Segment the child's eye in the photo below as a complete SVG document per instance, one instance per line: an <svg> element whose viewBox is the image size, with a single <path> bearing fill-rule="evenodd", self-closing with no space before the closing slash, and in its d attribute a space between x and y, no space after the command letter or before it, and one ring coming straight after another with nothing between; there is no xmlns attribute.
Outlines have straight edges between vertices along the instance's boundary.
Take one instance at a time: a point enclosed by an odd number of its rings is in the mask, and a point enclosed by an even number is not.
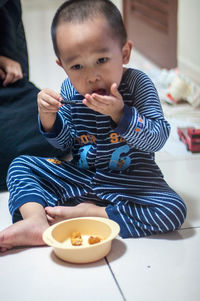
<svg viewBox="0 0 200 301"><path fill-rule="evenodd" d="M108 60L108 58L104 57L103 58L99 58L97 61L97 64L102 64L107 62Z"/></svg>
<svg viewBox="0 0 200 301"><path fill-rule="evenodd" d="M73 70L78 70L82 69L82 66L79 64L77 64L73 66L70 68Z"/></svg>

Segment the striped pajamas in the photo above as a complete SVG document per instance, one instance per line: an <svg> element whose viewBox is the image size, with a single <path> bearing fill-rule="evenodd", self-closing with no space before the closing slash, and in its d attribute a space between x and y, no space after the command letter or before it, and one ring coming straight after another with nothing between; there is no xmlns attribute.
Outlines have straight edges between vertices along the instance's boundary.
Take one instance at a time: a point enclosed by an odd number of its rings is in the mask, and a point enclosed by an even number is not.
<svg viewBox="0 0 200 301"><path fill-rule="evenodd" d="M123 76L119 89L125 103L123 116L117 126L110 117L96 112L81 104L64 105L59 111L52 132L44 133L40 124L40 129L43 134L52 145L62 150L70 149L73 157L72 161L67 162L49 158L41 158L30 156L21 156L15 159L10 166L7 179L7 183L10 194L9 207L14 222L20 220L21 216L18 208L26 202L37 202L44 206L54 206L58 205L71 206L90 200L100 206L104 206L109 217L120 224L120 236L125 237L140 237L157 233L163 233L180 228L186 216L186 208L183 201L166 183L161 172L154 159L154 152L162 148L168 137L170 130L169 124L164 118L156 90L148 77L140 71L132 69L128 69ZM78 99L82 98L73 87L67 78L62 85L61 94L65 99Z"/></svg>

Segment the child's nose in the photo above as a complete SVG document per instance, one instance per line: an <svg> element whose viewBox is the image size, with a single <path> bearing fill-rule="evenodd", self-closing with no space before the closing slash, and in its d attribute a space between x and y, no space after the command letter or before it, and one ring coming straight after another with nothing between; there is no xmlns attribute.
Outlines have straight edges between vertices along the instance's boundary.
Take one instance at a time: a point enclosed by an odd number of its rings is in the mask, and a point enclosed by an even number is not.
<svg viewBox="0 0 200 301"><path fill-rule="evenodd" d="M99 79L100 81L100 74L94 70L90 70L92 71L89 71L87 75L87 79L88 83L94 83L98 81Z"/></svg>

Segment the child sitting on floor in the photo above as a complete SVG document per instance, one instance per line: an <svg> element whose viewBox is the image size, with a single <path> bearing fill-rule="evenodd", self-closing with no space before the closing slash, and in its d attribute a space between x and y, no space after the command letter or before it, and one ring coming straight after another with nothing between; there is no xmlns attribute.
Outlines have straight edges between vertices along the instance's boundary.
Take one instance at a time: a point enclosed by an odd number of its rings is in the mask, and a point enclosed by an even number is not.
<svg viewBox="0 0 200 301"><path fill-rule="evenodd" d="M141 71L124 67L129 61L132 47L132 43L128 40L121 16L118 10L112 2L107 0L78 0L64 2L57 11L52 24L52 37L58 65L62 67L68 76L62 84L61 95L50 89L44 89L38 95L39 123L41 132L52 145L62 150L71 149L72 161L61 161L54 159L29 156L21 156L14 160L10 166L7 181L10 194L9 207L14 224L0 233L0 242L1 252L18 245L43 245L42 232L53 223L69 218L87 216L98 216L112 219L120 225L120 234L122 238L133 237L140 237L158 233L164 233L180 228L186 216L186 208L184 202L166 183L161 172L154 159L154 153L162 148L170 134L170 127L163 114L156 90L150 79Z"/></svg>

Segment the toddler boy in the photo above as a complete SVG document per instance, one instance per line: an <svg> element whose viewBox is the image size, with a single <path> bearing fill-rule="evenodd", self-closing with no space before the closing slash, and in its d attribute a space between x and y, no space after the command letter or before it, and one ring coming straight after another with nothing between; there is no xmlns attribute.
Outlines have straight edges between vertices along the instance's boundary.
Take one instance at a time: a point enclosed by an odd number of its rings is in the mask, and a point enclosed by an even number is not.
<svg viewBox="0 0 200 301"><path fill-rule="evenodd" d="M160 150L166 142L170 132L170 127L163 114L156 90L150 79L141 71L124 67L129 61L132 47L132 43L128 40L120 13L112 2L107 0L78 0L64 2L56 13L52 25L52 38L55 52L57 56L57 64L63 68L68 76L62 84L61 95L50 89L44 89L38 95L39 124L41 132L54 147L63 150L70 149L72 157L72 161L61 161L50 158L41 158L29 156L21 156L14 160L10 166L7 181L10 194L9 206L13 219L14 224L0 233L1 252L18 245L43 245L42 233L49 225L64 219L85 216L98 216L112 219L120 225L120 235L125 238L130 237L140 237L158 233L164 233L180 228L186 216L186 208L184 202L166 183L161 172L154 159L154 152Z"/></svg>

